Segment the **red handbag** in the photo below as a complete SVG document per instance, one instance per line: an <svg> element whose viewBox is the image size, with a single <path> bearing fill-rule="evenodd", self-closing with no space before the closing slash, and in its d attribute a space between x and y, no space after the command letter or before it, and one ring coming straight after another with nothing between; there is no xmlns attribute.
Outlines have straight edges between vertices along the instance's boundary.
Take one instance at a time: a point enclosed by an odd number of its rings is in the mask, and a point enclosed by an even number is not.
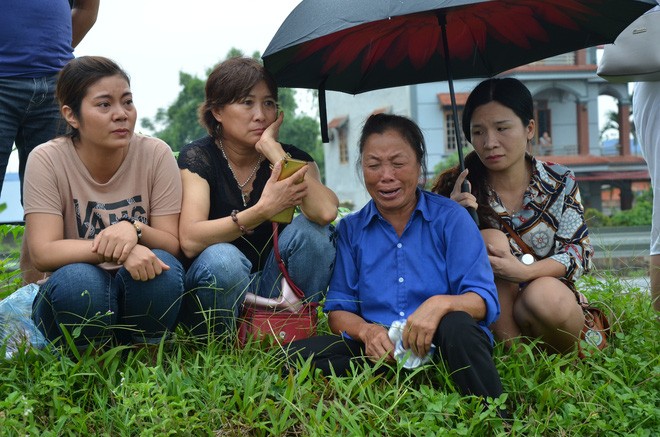
<svg viewBox="0 0 660 437"><path fill-rule="evenodd" d="M603 350L608 344L608 338L612 335L609 321L604 311L596 307L589 304L586 298L582 293L578 293L579 299L579 303L583 310L585 317L585 323L580 334L580 340L578 343L578 356L583 359L589 355L584 351L589 348L594 348L597 350Z"/></svg>
<svg viewBox="0 0 660 437"><path fill-rule="evenodd" d="M317 302L303 304L296 312L268 305L264 306L255 304L244 303L238 326L238 338L240 346L245 346L249 339L256 341L272 342L280 344L286 344L294 340L307 338L316 334L318 319ZM305 298L304 292L292 281L281 257L278 245L278 223L273 222L273 237L274 255L284 279L296 296L301 300Z"/></svg>

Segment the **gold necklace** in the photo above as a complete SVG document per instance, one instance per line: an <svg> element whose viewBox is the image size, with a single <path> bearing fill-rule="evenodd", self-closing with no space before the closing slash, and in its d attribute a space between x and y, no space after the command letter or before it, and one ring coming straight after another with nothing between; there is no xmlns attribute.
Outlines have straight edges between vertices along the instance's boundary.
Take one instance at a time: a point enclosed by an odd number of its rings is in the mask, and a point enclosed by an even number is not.
<svg viewBox="0 0 660 437"><path fill-rule="evenodd" d="M245 208L250 199L249 194L244 192L243 189L252 179L255 175L262 162L262 156L263 155L259 154L257 162L248 178L241 184L238 179L224 150L222 142L219 138L218 140L218 144L221 151L223 157L224 157L241 193L242 200Z"/></svg>

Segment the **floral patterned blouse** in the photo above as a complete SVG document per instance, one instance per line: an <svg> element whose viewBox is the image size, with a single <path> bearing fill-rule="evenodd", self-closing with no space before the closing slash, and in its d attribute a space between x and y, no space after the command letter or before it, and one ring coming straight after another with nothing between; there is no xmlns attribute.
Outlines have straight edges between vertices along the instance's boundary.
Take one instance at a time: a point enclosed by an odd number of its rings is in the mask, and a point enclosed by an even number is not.
<svg viewBox="0 0 660 437"><path fill-rule="evenodd" d="M566 269L565 281L573 283L584 273L590 270L593 251L584 217L584 211L574 172L559 164L540 161L529 155L526 159L531 160L533 172L529 185L524 195L522 209L510 216L496 192L492 190L490 194L492 208L520 235L522 239L534 252L537 259L551 258L563 264ZM524 253L513 238L509 238L512 253L518 257ZM503 232L508 233L499 225Z"/></svg>

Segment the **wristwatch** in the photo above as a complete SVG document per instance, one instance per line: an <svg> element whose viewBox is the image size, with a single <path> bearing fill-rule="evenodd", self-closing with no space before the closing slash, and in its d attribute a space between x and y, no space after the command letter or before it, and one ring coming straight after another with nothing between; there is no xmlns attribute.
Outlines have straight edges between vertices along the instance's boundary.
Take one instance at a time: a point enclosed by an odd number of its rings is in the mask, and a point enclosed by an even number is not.
<svg viewBox="0 0 660 437"><path fill-rule="evenodd" d="M525 254L524 253L520 259L521 262L526 265L530 265L534 263L536 261L535 260L534 256L528 253Z"/></svg>
<svg viewBox="0 0 660 437"><path fill-rule="evenodd" d="M138 221L132 217L131 217L127 215L123 215L117 222L126 221L132 224L136 231L138 241L141 239L142 235L142 231Z"/></svg>

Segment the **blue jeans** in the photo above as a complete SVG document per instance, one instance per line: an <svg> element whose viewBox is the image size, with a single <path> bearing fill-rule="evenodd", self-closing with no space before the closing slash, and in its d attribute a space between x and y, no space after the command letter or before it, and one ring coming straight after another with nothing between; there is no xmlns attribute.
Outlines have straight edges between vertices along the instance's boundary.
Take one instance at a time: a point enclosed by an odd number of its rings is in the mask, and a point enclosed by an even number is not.
<svg viewBox="0 0 660 437"><path fill-rule="evenodd" d="M175 328L183 292L184 269L176 258L163 250L153 249L153 253L171 268L151 280L145 282L133 280L129 272L123 267L113 274L94 265L85 263L74 263L57 269L41 287L33 305L32 317L36 325L50 342L62 342L62 324L73 337L76 348L83 349L91 343L100 343L110 340L113 336L120 341L139 343L158 343L165 334Z"/></svg>
<svg viewBox="0 0 660 437"><path fill-rule="evenodd" d="M37 146L64 133L66 125L60 115L59 106L55 98L56 75L48 77L36 78L12 77L0 77L0 191L3 184L9 156L15 142L19 155L19 174L22 192L24 172L28 154Z"/></svg>
<svg viewBox="0 0 660 437"><path fill-rule="evenodd" d="M184 296L180 320L194 335L207 335L210 329L216 335L234 331L236 327L236 319L239 315L247 291L265 297L276 297L280 295L280 287L282 275L278 268L273 251L269 254L263 270L259 272L251 273L252 265L245 255L230 243L219 243L208 247L195 259L186 274L185 285L186 292ZM280 233L279 246L281 256L294 283L305 292L306 300L317 302L325 296L332 272L335 258L334 227L317 225L300 214Z"/></svg>

